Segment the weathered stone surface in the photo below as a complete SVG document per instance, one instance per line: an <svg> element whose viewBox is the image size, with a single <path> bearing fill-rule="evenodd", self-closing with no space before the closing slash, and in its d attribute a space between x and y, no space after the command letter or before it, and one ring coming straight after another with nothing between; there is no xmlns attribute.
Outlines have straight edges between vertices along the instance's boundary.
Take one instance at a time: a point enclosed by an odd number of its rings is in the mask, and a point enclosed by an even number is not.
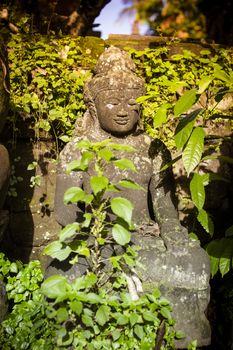
<svg viewBox="0 0 233 350"><path fill-rule="evenodd" d="M170 154L164 145L158 140L154 140L140 131L139 120L140 111L135 99L144 93L144 82L134 74L134 65L128 55L117 48L111 47L100 56L96 69L96 75L86 83L84 96L88 108L82 123L78 123L78 129L75 135L60 154L60 162L58 167L55 200L55 213L57 221L62 225L82 220L84 210L78 205L64 205L63 199L64 193L71 186L82 186L86 192L90 192L89 178L95 173L92 165L87 173L76 172L66 175L66 164L81 157L80 151L75 146L78 141L85 139L95 142L110 138L114 143L132 145L136 151L132 153L119 152L119 157L126 157L134 162L137 172L133 173L119 171L110 165L106 167L106 175L112 182L117 183L123 176L139 183L146 190L139 194L138 191L125 189L120 192L122 196L132 201L134 205L134 220L138 225L138 232L134 234L134 239L142 248L140 255L146 268L146 272L138 271L144 285L145 290L152 291L154 287L159 286L172 302L174 316L177 321L177 327L187 332L187 337L178 343L180 348L185 348L191 340L198 339L198 346L208 345L210 341L210 328L205 313L209 299L209 281L210 271L208 257L202 248L194 241L189 241L187 232L180 224L174 204L174 189L170 170L160 172L161 167L170 160ZM65 265L52 262L48 270L49 275L61 270L71 278L79 275L83 271L81 266L70 268ZM191 321L186 323L186 317Z"/></svg>
<svg viewBox="0 0 233 350"><path fill-rule="evenodd" d="M6 315L8 307L7 298L7 296L4 283L1 280L0 283L0 324L3 321Z"/></svg>

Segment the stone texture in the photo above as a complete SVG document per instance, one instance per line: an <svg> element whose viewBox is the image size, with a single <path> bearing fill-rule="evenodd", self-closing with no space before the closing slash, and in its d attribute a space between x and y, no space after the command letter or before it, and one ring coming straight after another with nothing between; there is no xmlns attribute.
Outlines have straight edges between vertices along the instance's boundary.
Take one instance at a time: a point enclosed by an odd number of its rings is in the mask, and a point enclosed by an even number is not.
<svg viewBox="0 0 233 350"><path fill-rule="evenodd" d="M7 313L8 305L7 301L7 297L4 283L1 280L0 283L0 324L3 321Z"/></svg>

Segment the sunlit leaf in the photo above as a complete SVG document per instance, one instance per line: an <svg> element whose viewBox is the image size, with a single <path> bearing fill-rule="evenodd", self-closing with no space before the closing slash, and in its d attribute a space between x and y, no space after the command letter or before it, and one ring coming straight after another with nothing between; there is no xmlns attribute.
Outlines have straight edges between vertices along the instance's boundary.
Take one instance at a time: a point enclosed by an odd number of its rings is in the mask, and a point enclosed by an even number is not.
<svg viewBox="0 0 233 350"><path fill-rule="evenodd" d="M130 201L125 198L120 197L116 197L112 199L111 200L111 208L114 214L125 220L130 226L131 223L132 213L133 209L133 205Z"/></svg>
<svg viewBox="0 0 233 350"><path fill-rule="evenodd" d="M69 238L74 237L72 236L76 235L77 231L79 231L80 227L79 223L75 222L76 223L69 224L64 227L60 232L59 235L59 239L60 241L64 241Z"/></svg>
<svg viewBox="0 0 233 350"><path fill-rule="evenodd" d="M208 88L209 84L213 81L214 77L210 76L203 76L200 81L198 85L199 89L198 90L198 94L201 94Z"/></svg>
<svg viewBox="0 0 233 350"><path fill-rule="evenodd" d="M174 109L174 115L177 116L185 112L193 106L193 105L197 100L197 91L194 89L193 89L185 92L179 99L176 103Z"/></svg>
<svg viewBox="0 0 233 350"><path fill-rule="evenodd" d="M69 256L71 252L71 248L68 246L64 246L64 244L58 241L54 241L47 245L44 249L44 254L48 255L59 260L59 261L63 261Z"/></svg>
<svg viewBox="0 0 233 350"><path fill-rule="evenodd" d="M117 184L125 188L127 188L139 190L144 190L144 188L140 186L140 185L135 182L131 180L125 179L122 180Z"/></svg>
<svg viewBox="0 0 233 350"><path fill-rule="evenodd" d="M187 171L188 175L192 172L199 163L204 149L204 140L205 134L204 130L200 127L196 127L193 131L183 152L182 157L185 169Z"/></svg>
<svg viewBox="0 0 233 350"><path fill-rule="evenodd" d="M79 187L71 187L65 192L64 197L64 202L65 204L72 203L77 203L77 202L82 200L85 196L85 192Z"/></svg>
<svg viewBox="0 0 233 350"><path fill-rule="evenodd" d="M136 169L134 164L131 160L124 158L121 159L113 161L113 164L119 168L123 170L130 170L136 172Z"/></svg>
<svg viewBox="0 0 233 350"><path fill-rule="evenodd" d="M191 134L193 129L194 123L198 115L203 109L200 108L192 112L188 115L182 118L177 127L175 131L175 135L174 137L177 149L182 149L188 140Z"/></svg>
<svg viewBox="0 0 233 350"><path fill-rule="evenodd" d="M96 313L96 317L95 315L96 321L97 323L102 326L107 322L109 321L110 315L110 307L106 305L101 305L98 309Z"/></svg>
<svg viewBox="0 0 233 350"><path fill-rule="evenodd" d="M207 232L212 236L214 231L214 225L212 220L209 215L204 209L200 209L198 213L198 214L197 218L200 223Z"/></svg>
<svg viewBox="0 0 233 350"><path fill-rule="evenodd" d="M68 283L65 277L60 275L54 275L49 277L42 283L41 287L42 293L46 295L48 298L55 299L58 297L63 296L66 292Z"/></svg>
<svg viewBox="0 0 233 350"><path fill-rule="evenodd" d="M154 116L153 117L153 127L155 128L159 127L164 123L166 122L167 118L167 110L170 105L169 104L165 104L161 106L157 109L157 110Z"/></svg>
<svg viewBox="0 0 233 350"><path fill-rule="evenodd" d="M117 243L123 246L129 243L131 238L131 235L129 231L127 230L122 226L118 224L115 224L112 229L112 235L113 237L116 242Z"/></svg>
<svg viewBox="0 0 233 350"><path fill-rule="evenodd" d="M107 177L103 176L92 176L90 179L90 184L93 191L95 195L100 192L104 190L108 187L109 181Z"/></svg>

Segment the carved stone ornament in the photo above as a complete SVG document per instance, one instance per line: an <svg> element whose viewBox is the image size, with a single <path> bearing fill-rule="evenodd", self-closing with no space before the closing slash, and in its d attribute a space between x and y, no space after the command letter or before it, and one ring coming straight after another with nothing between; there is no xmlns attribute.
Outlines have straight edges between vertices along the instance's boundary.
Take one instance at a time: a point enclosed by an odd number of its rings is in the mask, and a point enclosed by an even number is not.
<svg viewBox="0 0 233 350"><path fill-rule="evenodd" d="M124 154L121 150L120 156L128 158L133 161L137 169L135 173L124 172L124 176L140 184L146 190L141 192L125 189L121 192L121 196L131 200L134 205L133 219L137 226L137 230L133 234L133 240L142 248L139 254L146 270L138 269L137 273L141 280L145 291L152 291L155 287L159 287L164 295L170 300L173 307L173 315L177 322L175 327L186 332L186 338L181 340L177 341L177 348L186 348L189 343L196 339L199 347L210 344L210 327L205 315L206 310L209 300L209 288L210 266L208 256L196 241L189 240L188 234L185 228L181 226L174 203L174 190L172 173L170 169L159 171L171 158L169 152L163 143L146 135L140 127L140 107L135 100L145 93L144 81L135 74L135 65L127 53L115 47L110 47L100 56L94 76L86 83L84 93L87 106L87 111L82 119L77 122L74 136L61 153L57 173L57 182L55 200L55 212L57 220L62 226L82 219L83 209L76 205L64 205L63 199L64 193L71 186L81 186L86 191L90 191L88 174L80 172L73 172L67 176L66 167L70 161L80 158L80 152L75 146L79 140L86 138L93 142L111 138L114 143L125 144L135 147L136 152ZM122 173L109 167L106 175L115 182L122 180ZM77 266L65 272L74 277L80 274L81 267L77 273ZM56 269L66 270L65 266L50 266L50 273Z"/></svg>

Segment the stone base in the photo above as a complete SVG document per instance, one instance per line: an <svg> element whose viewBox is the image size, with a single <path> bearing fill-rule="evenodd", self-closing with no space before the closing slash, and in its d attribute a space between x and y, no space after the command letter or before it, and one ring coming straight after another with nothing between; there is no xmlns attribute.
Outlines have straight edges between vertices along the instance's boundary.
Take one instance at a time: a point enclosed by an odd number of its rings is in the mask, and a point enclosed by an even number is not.
<svg viewBox="0 0 233 350"><path fill-rule="evenodd" d="M176 342L176 347L180 349L186 348L192 341L197 340L198 347L206 346L210 344L211 340L211 333L209 323L205 314L209 302L210 286L209 288L210 265L208 256L202 248L196 242L190 241L189 247L180 247L174 246L172 250L167 250L163 243L163 240L159 237L136 237L134 239L135 243L142 248L139 252L140 261L144 268L137 270L138 275L142 282L144 291L151 292L156 288L160 289L162 295L170 301L173 310L172 315L176 321L175 329L183 331L186 335L186 337Z"/></svg>

